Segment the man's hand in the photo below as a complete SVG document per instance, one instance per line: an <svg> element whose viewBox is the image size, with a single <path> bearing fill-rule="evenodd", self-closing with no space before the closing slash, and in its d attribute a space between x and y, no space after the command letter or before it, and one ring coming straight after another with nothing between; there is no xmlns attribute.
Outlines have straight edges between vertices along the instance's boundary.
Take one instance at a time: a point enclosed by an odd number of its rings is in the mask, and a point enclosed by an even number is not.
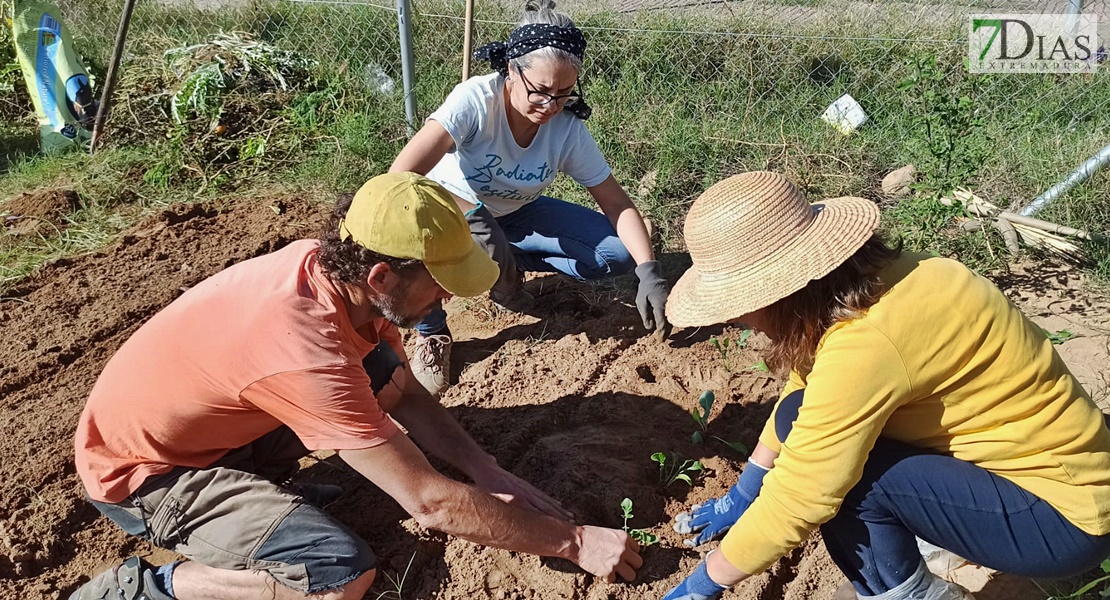
<svg viewBox="0 0 1110 600"><path fill-rule="evenodd" d="M666 339L670 332L670 326L665 317L665 305L670 291L667 282L663 279L661 266L658 261L651 260L638 265L635 270L639 280L636 303L645 328L655 330L655 335L661 339Z"/></svg>
<svg viewBox="0 0 1110 600"><path fill-rule="evenodd" d="M586 571L611 583L615 581L617 575L628 581L632 581L636 575L636 570L644 563L639 554L639 545L624 531L585 525L579 529L577 554L570 559Z"/></svg>
<svg viewBox="0 0 1110 600"><path fill-rule="evenodd" d="M537 511L559 519L573 521L573 514L563 508L559 502L522 479L494 464L490 467L474 474L475 483L478 487L504 502Z"/></svg>

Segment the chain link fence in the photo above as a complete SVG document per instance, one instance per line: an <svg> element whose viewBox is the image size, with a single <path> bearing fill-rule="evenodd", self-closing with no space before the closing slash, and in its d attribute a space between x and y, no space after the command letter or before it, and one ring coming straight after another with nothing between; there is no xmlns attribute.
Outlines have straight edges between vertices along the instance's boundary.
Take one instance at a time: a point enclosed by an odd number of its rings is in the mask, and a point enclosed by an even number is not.
<svg viewBox="0 0 1110 600"><path fill-rule="evenodd" d="M1065 13L1074 6L1067 0L939 0L931 3L884 0L752 0L717 2L698 0L566 0L558 8L574 17L590 41L582 87L595 112L589 124L620 179L649 213L670 223L707 184L736 171L765 167L786 172L816 194L877 194L876 181L888 170L915 161L939 187L972 181L1013 205L1021 204L1065 174L1061 165L1076 165L1110 140L1110 62L1094 73L969 75L965 63L969 13ZM242 31L313 60L322 78L392 107L386 127L404 126L401 55L396 4L346 0L162 0L139 2L132 24L123 71L147 68L126 59L208 40L220 32ZM464 27L462 2L414 0L411 17L415 68L416 127L460 79ZM85 56L105 65L112 45L120 3L97 0L62 0L61 5ZM479 0L474 12L473 46L506 37L520 15L521 3ZM852 135L841 135L818 117L844 93L856 99L870 119ZM1103 32L1110 22L1110 0L1085 0L1080 10L1100 17ZM487 73L486 65L474 63L470 74ZM583 193L568 186L561 191L572 198Z"/></svg>

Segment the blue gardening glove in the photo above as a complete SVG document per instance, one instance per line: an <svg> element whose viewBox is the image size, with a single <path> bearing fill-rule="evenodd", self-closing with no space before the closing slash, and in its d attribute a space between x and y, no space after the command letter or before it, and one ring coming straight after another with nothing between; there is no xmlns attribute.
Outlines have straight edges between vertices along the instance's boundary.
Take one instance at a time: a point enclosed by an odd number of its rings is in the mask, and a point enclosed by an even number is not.
<svg viewBox="0 0 1110 600"><path fill-rule="evenodd" d="M690 512L677 514L673 527L675 531L681 534L701 532L693 538L685 540L684 544L695 547L718 537L727 532L747 509L758 495L765 475L770 470L749 460L737 483L723 496L692 507Z"/></svg>
<svg viewBox="0 0 1110 600"><path fill-rule="evenodd" d="M727 587L713 581L708 574L706 561L702 561L694 572L668 593L662 600L717 600Z"/></svg>
<svg viewBox="0 0 1110 600"><path fill-rule="evenodd" d="M639 279L639 284L636 299L636 304L646 329L655 329L655 334L661 339L666 339L670 332L670 325L665 318L665 306L669 292L669 287L662 275L662 269L658 261L649 261L637 265L635 272Z"/></svg>

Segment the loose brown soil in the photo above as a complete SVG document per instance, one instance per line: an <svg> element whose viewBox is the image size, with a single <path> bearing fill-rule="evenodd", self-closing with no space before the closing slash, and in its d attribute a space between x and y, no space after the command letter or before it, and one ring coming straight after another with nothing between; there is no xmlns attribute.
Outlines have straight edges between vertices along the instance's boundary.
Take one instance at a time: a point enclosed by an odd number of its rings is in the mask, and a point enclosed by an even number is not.
<svg viewBox="0 0 1110 600"><path fill-rule="evenodd" d="M68 225L64 218L79 208L81 203L80 196L74 190L58 189L49 189L23 193L0 204L0 212L3 216L5 232L14 243L19 237L40 234L49 235L52 231L58 233Z"/></svg>
<svg viewBox="0 0 1110 600"><path fill-rule="evenodd" d="M454 384L443 400L453 414L506 467L562 501L582 522L620 527L619 504L626 496L635 502L633 525L659 534L662 542L644 550L645 566L632 584L605 584L563 562L479 547L461 540L420 530L393 500L325 454L305 461L302 476L308 480L338 482L347 492L330 510L366 538L381 559L381 576L368 598L396 588L389 581L404 578L402 598L658 598L698 563L700 553L684 548L668 520L691 503L721 494L736 479L744 458L716 440L699 446L689 440L695 425L689 414L703 389L718 394L708 433L752 447L780 384L767 374L750 368L760 361L751 348L723 356L707 341L713 336L737 339L739 331L721 328L679 332L666 344L643 335L628 282L585 285L558 277L541 277L527 282L542 307L534 317L502 314L485 300L454 299L448 306L456 339ZM0 303L0 405L3 411L3 460L0 475L0 598L63 598L90 575L135 553L161 564L173 555L124 534L84 501L72 462L72 435L85 398L103 365L130 333L189 286L229 265L314 234L326 208L300 198L235 200L224 204L183 205L145 220L104 251L47 265ZM1088 388L1104 399L1109 304L1082 291L1073 271L1034 272L1019 269L1001 283L1050 330L1068 329L1081 336L1060 347ZM815 537L765 573L746 582L726 597L753 600L830 597L842 578ZM709 471L691 488L680 482L663 490L649 456L657 450L703 461ZM684 267L682 257L666 257L667 273L676 277Z"/></svg>

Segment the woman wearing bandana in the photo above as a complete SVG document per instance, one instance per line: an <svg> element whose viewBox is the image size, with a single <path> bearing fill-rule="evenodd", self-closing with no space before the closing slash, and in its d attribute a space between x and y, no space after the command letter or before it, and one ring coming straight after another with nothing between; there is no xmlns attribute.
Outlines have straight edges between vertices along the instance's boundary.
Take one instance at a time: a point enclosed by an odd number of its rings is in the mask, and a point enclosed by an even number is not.
<svg viewBox="0 0 1110 600"><path fill-rule="evenodd" d="M668 329L663 310L669 290L653 252L648 230L640 213L617 181L584 123L591 111L582 98L579 82L586 41L568 16L554 11L553 1L542 6L529 2L522 20L506 42L489 43L475 51L475 58L489 61L495 72L459 83L397 157L389 171L408 171L424 174L454 194L471 227L472 234L498 264L502 275L489 294L493 302L508 310L522 313L533 306L535 299L522 288L524 271L557 272L585 281L634 272L640 277L636 303L645 326L663 337ZM440 393L447 385L451 340L444 310L438 309L417 327L418 341L413 358L414 374L432 394ZM561 171L588 189L602 213L542 194Z"/></svg>

